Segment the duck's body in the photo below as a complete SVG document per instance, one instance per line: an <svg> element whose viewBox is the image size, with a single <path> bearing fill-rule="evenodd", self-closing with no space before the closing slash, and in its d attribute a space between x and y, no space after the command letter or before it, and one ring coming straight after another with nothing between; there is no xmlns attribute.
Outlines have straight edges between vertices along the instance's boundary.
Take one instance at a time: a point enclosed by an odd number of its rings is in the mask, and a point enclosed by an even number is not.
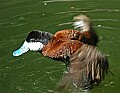
<svg viewBox="0 0 120 93"><path fill-rule="evenodd" d="M62 30L55 33L54 37L56 37L56 39L63 41L73 40L77 40L90 45L97 46L98 40L98 36L97 35L91 27L90 31L88 31L82 32L78 30L68 29Z"/></svg>
<svg viewBox="0 0 120 93"><path fill-rule="evenodd" d="M89 37L87 33L86 36L88 36L88 38L87 37L83 37L83 34L80 32L76 30L68 29L70 30L62 30L55 33L50 41L50 42L47 43L42 49L42 53L45 57L46 56L53 58L65 58L69 56L69 58L71 54L72 54L82 46L82 42L81 42L84 38L84 40L86 39L88 40Z"/></svg>
<svg viewBox="0 0 120 93"><path fill-rule="evenodd" d="M67 58L68 56L71 57L69 56L75 52L75 51L81 47L82 44L83 43L77 40L71 40L69 39L65 41L64 39L60 39L60 40L56 38L58 37L53 36L51 40L49 41L51 42L47 42L49 43L42 48L42 53L45 57L46 56L53 58Z"/></svg>

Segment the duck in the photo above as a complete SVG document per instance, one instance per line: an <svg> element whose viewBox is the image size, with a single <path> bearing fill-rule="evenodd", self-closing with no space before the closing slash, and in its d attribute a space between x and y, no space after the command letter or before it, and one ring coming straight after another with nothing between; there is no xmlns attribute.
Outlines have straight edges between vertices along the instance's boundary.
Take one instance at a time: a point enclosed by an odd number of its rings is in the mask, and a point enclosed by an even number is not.
<svg viewBox="0 0 120 93"><path fill-rule="evenodd" d="M107 56L98 49L97 46L99 39L98 41L98 36L94 30L93 28L89 17L85 15L81 14L74 17L73 18L74 22L73 23L74 29L68 29L57 31L54 35L49 32L37 31L33 31L29 33L22 46L17 50L13 52L13 56L19 56L27 52L28 51L38 51L43 54L44 57L48 57L53 59L54 60L60 60L60 61L65 63L67 68L66 71L66 73L64 73L62 78L58 84L57 87L58 90L68 90L72 88L76 88L89 89L96 85L99 85L101 82L106 76L109 70L109 65Z"/></svg>

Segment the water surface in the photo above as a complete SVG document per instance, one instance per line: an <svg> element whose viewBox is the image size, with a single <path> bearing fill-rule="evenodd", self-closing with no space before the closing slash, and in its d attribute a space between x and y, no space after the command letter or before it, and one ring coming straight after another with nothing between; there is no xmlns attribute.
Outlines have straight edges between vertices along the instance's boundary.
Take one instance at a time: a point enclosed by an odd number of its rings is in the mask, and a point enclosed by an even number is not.
<svg viewBox="0 0 120 93"><path fill-rule="evenodd" d="M29 32L35 29L46 31L50 32L54 34L56 31L64 29L73 29L71 23L73 16L80 14L84 14L88 15L91 19L94 27L99 36L100 40L98 47L104 52L109 55L109 59L110 67L111 71L113 72L115 76L112 76L110 73L107 77L99 86L89 91L91 93L120 93L120 58L119 54L120 50L120 35L119 37L120 31L120 4L119 0L108 0L110 1L102 0L46 0L48 1L40 0L1 0L0 3L0 93L55 93L54 88L61 78L63 73L65 70L65 65L62 63L43 56L39 53L35 52L29 52L19 57L13 57L12 52L20 46L23 42ZM82 93L79 91L73 91L70 93Z"/></svg>

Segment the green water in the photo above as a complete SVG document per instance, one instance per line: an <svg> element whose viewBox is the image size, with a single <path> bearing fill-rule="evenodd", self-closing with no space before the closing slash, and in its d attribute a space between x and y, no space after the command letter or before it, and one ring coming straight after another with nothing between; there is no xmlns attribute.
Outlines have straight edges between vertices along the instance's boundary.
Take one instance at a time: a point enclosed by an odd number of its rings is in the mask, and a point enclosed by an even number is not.
<svg viewBox="0 0 120 93"><path fill-rule="evenodd" d="M65 65L64 64L42 56L40 53L34 52L29 52L19 57L13 57L12 52L20 46L26 37L28 33L34 29L37 29L50 32L54 34L57 31L63 29L69 29L74 28L69 24L64 24L72 21L72 17L79 14L84 14L88 15L91 19L94 27L100 38L99 46L98 46L101 50L109 55L109 60L110 68L114 75L109 74L103 82L97 87L91 90L90 89L91 93L120 93L120 37L120 0L79 0L75 1L67 0L52 0L48 1L38 0L0 0L0 93L53 93L55 87L57 83L60 79L65 69ZM76 93L81 93L80 91ZM72 92L75 93L77 92Z"/></svg>

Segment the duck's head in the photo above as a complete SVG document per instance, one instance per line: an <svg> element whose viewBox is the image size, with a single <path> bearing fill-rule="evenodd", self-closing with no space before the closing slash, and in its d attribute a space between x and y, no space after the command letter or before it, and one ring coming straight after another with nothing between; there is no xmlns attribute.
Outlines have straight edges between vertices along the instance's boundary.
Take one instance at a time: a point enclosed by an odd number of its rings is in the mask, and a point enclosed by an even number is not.
<svg viewBox="0 0 120 93"><path fill-rule="evenodd" d="M82 14L74 17L73 18L74 22L73 23L74 28L82 32L89 31L90 27L90 21L89 17L88 17L85 15Z"/></svg>

